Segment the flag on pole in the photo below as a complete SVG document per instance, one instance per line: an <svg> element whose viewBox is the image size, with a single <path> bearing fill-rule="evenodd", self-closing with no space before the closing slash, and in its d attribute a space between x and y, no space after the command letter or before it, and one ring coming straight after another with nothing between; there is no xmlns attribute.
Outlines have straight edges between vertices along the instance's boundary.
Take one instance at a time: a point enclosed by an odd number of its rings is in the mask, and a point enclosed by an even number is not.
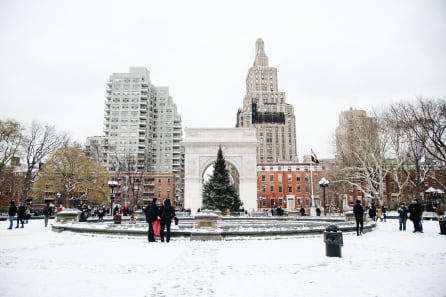
<svg viewBox="0 0 446 297"><path fill-rule="evenodd" d="M319 161L316 154L311 147L311 161L314 163L318 164L319 162Z"/></svg>

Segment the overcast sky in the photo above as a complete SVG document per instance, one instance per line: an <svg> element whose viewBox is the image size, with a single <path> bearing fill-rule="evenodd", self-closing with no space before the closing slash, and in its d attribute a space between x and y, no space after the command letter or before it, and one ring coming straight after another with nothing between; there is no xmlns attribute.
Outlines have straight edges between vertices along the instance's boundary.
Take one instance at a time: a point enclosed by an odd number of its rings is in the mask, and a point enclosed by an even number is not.
<svg viewBox="0 0 446 297"><path fill-rule="evenodd" d="M183 127L235 127L237 109L242 107L245 90L245 77L254 60L256 38L263 38L270 66L278 68L279 91L286 92L286 101L295 107L299 160L312 147L320 158L333 157L332 136L337 125L339 113L350 108L372 110L401 100L416 100L417 96L446 98L446 1L439 0L401 1L384 0L362 1L265 1L257 0L196 1L152 1L148 0L102 1L62 1L0 0L0 120L14 119L26 124L34 120L55 125L58 130L68 132L76 140L84 144L86 136L103 135L105 83L112 73L128 72L130 66L149 68L152 84L168 87L182 117Z"/></svg>

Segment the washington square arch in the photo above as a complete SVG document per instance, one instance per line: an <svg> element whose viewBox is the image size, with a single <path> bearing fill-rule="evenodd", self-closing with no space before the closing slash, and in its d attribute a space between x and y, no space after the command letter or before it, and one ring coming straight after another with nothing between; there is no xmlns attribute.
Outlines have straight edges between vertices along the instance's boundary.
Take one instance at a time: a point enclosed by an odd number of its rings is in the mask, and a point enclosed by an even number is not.
<svg viewBox="0 0 446 297"><path fill-rule="evenodd" d="M255 128L185 128L185 138L183 143L185 150L185 180L184 207L191 210L195 214L197 210L202 207L202 192L204 179L206 174L213 166L214 162L217 158L218 148L221 147L229 172L234 182L235 187L243 204L244 209L250 210L256 207L257 186L256 163L256 153L257 141Z"/></svg>

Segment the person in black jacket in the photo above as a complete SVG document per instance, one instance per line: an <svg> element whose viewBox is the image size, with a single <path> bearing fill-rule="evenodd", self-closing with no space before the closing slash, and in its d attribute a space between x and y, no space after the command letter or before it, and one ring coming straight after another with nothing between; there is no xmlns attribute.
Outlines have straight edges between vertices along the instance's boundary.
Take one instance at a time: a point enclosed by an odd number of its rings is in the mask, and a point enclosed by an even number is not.
<svg viewBox="0 0 446 297"><path fill-rule="evenodd" d="M357 236L358 236L362 235L363 229L363 220L364 210L361 204L361 201L357 199L356 204L353 208L354 216L355 214L356 226Z"/></svg>
<svg viewBox="0 0 446 297"><path fill-rule="evenodd" d="M402 202L399 209L398 208L399 220L399 230L402 231L406 231L406 223L408 215L408 211L409 211L404 202Z"/></svg>
<svg viewBox="0 0 446 297"><path fill-rule="evenodd" d="M376 215L376 207L375 202L372 202L371 207L369 210L369 218L373 220L374 221L376 221L377 220Z"/></svg>
<svg viewBox="0 0 446 297"><path fill-rule="evenodd" d="M49 219L52 213L52 210L48 202L43 209L44 221L44 226L47 227Z"/></svg>
<svg viewBox="0 0 446 297"><path fill-rule="evenodd" d="M151 204L147 206L146 211L145 209L146 220L148 224L148 241L151 242L156 242L154 233L153 224L157 219L159 214L159 210L157 204L156 205L157 198L153 198L153 199Z"/></svg>
<svg viewBox="0 0 446 297"><path fill-rule="evenodd" d="M414 228L413 232L423 232L422 230L421 223L422 211L422 207L420 203L419 204L418 199L414 199L410 205L409 206L410 220L413 222Z"/></svg>
<svg viewBox="0 0 446 297"><path fill-rule="evenodd" d="M103 222L103 219L105 214L105 210L103 206L100 206L98 209L97 216L98 214L98 220L99 222Z"/></svg>
<svg viewBox="0 0 446 297"><path fill-rule="evenodd" d="M160 211L161 224L161 228L160 232L161 242L164 242L165 237L167 244L170 240L171 234L171 222L172 220L175 216L175 211L171 203L170 199L165 199L164 204L161 208ZM164 231L165 227L166 229L166 234Z"/></svg>
<svg viewBox="0 0 446 297"><path fill-rule="evenodd" d="M21 202L19 208L18 207L17 218L17 223L16 228L19 228L19 221L21 224L21 228L24 228L24 221L26 214L26 208L23 202Z"/></svg>
<svg viewBox="0 0 446 297"><path fill-rule="evenodd" d="M10 224L8 229L12 229L13 224L15 215L17 214L17 208L14 201L12 200L11 200L9 209L8 210L8 219Z"/></svg>

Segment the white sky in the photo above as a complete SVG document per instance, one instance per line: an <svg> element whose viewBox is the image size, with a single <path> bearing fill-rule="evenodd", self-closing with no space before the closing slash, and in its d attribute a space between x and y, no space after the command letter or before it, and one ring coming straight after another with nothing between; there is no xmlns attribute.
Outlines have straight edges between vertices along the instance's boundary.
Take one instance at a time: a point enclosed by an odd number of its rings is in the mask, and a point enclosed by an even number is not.
<svg viewBox="0 0 446 297"><path fill-rule="evenodd" d="M149 68L152 84L168 87L182 117L183 127L233 127L236 122L236 113L243 103L246 75L254 60L256 38L263 38L270 66L278 68L279 91L286 92L287 102L294 105L296 118L298 154L300 161L312 146L319 158L332 157L332 136L337 125L339 112L351 108L370 110L401 100L414 100L417 96L446 98L446 2L441 0L397 1L380 0L376 1L266 1L260 0L230 1L137 1L133 0L119 1L62 1L0 0L0 119L15 119L25 124L34 120L55 125L57 129L71 134L73 139L83 143L87 136L102 135L105 95L105 82L112 73L127 72L131 66L139 66Z"/></svg>

